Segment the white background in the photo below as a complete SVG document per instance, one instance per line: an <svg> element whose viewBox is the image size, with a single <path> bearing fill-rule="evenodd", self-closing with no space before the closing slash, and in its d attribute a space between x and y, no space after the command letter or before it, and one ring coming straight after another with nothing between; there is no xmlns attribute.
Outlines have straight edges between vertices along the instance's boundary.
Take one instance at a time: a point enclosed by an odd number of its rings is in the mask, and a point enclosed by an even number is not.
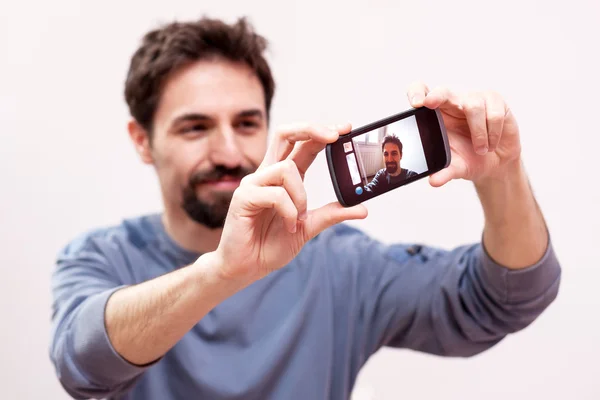
<svg viewBox="0 0 600 400"><path fill-rule="evenodd" d="M77 234L93 227L116 223L125 217L161 209L159 193L152 169L139 164L125 131L127 111L122 98L123 83L130 56L144 32L162 22L208 14L229 19L246 14L272 43L270 56L278 84L274 108L274 124L300 120L329 123L349 120L358 126L409 108L403 92L412 80L423 80L432 86L447 85L456 90L493 89L503 94L518 118L522 134L524 158L538 200L545 213L563 269L563 281L558 299L533 325L480 356L465 360L445 359L399 350L382 350L369 361L358 380L360 398L389 399L599 399L600 321L600 263L598 255L600 190L597 166L600 161L598 118L600 95L598 50L600 34L600 2L594 0L552 1L507 0L403 1L243 1L143 0L111 2L64 0L20 2L0 0L0 269L0 375L2 399L66 399L48 360L50 306L49 279L56 251ZM370 201L368 219L355 224L384 241L416 241L448 247L480 239L482 214L471 184L456 181L436 190L424 180ZM308 173L307 184L311 205L316 206L335 199L323 156ZM399 203L412 210L390 223L388 211Z"/></svg>

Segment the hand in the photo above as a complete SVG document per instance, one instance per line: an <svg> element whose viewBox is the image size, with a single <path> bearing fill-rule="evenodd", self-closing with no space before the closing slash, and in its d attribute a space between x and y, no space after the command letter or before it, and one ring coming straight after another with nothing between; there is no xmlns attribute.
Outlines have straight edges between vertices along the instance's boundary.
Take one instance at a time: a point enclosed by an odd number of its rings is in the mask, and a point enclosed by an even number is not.
<svg viewBox="0 0 600 400"><path fill-rule="evenodd" d="M441 186L453 179L467 179L477 184L489 178L501 179L506 172L519 165L521 148L517 121L500 95L493 92L472 93L459 95L446 88L437 88L430 91L427 86L421 83L415 83L409 88L408 97L411 105L416 108L424 106L431 109L440 108L448 135L452 159L450 166L430 176L430 184L436 187Z"/></svg>
<svg viewBox="0 0 600 400"><path fill-rule="evenodd" d="M366 218L367 209L361 205L349 208L342 207L337 201L311 211L307 211L307 198L303 182L305 173L320 151L324 149L327 143L332 143L342 134L348 133L351 129L348 124L335 129L305 125L298 125L280 129L276 134L267 151L266 156L256 172L245 177L233 196L219 245L215 253L218 260L219 275L228 280L240 280L244 282L251 282L259 279L289 263L309 240L328 227L346 220Z"/></svg>

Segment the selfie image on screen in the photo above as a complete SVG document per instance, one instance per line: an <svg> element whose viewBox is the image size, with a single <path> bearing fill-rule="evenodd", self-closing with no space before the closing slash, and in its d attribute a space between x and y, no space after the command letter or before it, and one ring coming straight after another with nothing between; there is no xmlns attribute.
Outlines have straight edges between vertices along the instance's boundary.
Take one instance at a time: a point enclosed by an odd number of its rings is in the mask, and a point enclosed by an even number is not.
<svg viewBox="0 0 600 400"><path fill-rule="evenodd" d="M353 185L360 185L367 194L378 195L396 187L401 183L428 170L426 159L415 116L412 116L352 138L352 148L344 148L348 153L346 157Z"/></svg>

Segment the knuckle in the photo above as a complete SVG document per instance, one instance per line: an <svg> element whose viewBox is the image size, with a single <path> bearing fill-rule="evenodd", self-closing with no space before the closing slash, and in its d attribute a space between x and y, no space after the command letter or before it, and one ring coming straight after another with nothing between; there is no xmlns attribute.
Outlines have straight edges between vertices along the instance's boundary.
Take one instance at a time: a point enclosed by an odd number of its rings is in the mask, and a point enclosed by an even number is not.
<svg viewBox="0 0 600 400"><path fill-rule="evenodd" d="M487 95L492 98L499 101L504 101L503 96L498 92L494 90L491 90L487 92Z"/></svg>
<svg viewBox="0 0 600 400"><path fill-rule="evenodd" d="M274 197L278 203L283 203L286 199L288 197L287 193L285 189L281 187L277 187Z"/></svg>
<svg viewBox="0 0 600 400"><path fill-rule="evenodd" d="M286 159L282 163L283 172L288 175L292 175L298 172L297 166L296 165L294 161L290 159Z"/></svg>
<svg viewBox="0 0 600 400"><path fill-rule="evenodd" d="M250 184L250 179L251 181L252 174L250 174L245 176L240 180L240 184L239 186L240 188L244 188Z"/></svg>
<svg viewBox="0 0 600 400"><path fill-rule="evenodd" d="M299 201L298 199L299 205L299 207L303 209L304 208L306 208L307 204L307 197L305 192L303 190L302 194L299 195Z"/></svg>
<svg viewBox="0 0 600 400"><path fill-rule="evenodd" d="M504 114L500 112L494 111L490 111L487 116L487 120L491 123L497 123L501 122L504 118Z"/></svg>
<svg viewBox="0 0 600 400"><path fill-rule="evenodd" d="M470 98L464 101L463 108L466 110L471 112L476 111L482 108L482 104L481 100L474 98Z"/></svg>
<svg viewBox="0 0 600 400"><path fill-rule="evenodd" d="M482 129L478 129L473 132L472 133L473 140L479 141L483 141L487 140L487 136L486 132Z"/></svg>

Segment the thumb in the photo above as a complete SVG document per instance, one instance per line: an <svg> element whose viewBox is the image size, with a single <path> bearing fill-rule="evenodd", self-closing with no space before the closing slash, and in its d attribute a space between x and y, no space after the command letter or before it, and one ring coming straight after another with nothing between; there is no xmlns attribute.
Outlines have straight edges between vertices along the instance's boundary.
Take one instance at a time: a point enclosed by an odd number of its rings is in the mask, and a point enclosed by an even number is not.
<svg viewBox="0 0 600 400"><path fill-rule="evenodd" d="M429 184L434 187L439 187L444 185L454 179L462 178L462 177L457 166L453 164L449 164L451 165L446 168L437 172L429 177Z"/></svg>
<svg viewBox="0 0 600 400"><path fill-rule="evenodd" d="M440 187L444 185L453 179L465 178L467 170L465 162L461 158L457 157L453 157L450 165L446 168L433 174L429 177L429 181L432 187Z"/></svg>
<svg viewBox="0 0 600 400"><path fill-rule="evenodd" d="M431 175L429 178L430 185L434 187L440 187L444 185L454 178L454 171L452 171L453 167L450 166L446 168Z"/></svg>
<svg viewBox="0 0 600 400"><path fill-rule="evenodd" d="M349 220L363 219L367 217L368 212L365 206L361 204L351 207L343 207L339 202L333 202L314 210L310 211L307 219L304 223L305 231L309 241L311 239L324 230L336 224Z"/></svg>

